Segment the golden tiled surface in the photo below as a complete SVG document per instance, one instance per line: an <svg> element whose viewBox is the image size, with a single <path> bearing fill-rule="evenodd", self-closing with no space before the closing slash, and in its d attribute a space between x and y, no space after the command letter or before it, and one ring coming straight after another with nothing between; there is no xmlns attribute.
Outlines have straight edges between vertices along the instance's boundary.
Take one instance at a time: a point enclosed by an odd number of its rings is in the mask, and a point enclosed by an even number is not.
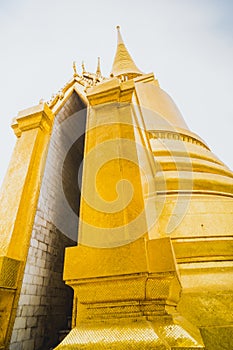
<svg viewBox="0 0 233 350"><path fill-rule="evenodd" d="M194 349L201 348L212 349L208 329L216 324L213 317L206 316L206 324L199 324L198 319L202 319L202 310L207 302L222 315L228 311L226 307L221 308L214 296L220 290L216 278L221 275L223 294L232 290L229 273L232 269L231 238L232 234L233 174L211 152L203 140L189 130L178 109L170 98L159 86L153 75L143 75L136 67L118 33L118 45L113 67L113 77L86 91L90 106L87 117L87 131L85 150L79 234L79 246L65 250L64 280L74 289L73 330L56 349L129 349L160 349ZM134 166L127 164L129 149ZM232 321L231 316L224 324L225 331ZM198 317L192 317L195 309ZM127 70L123 71L124 59ZM229 265L225 270L226 260Z"/></svg>
<svg viewBox="0 0 233 350"><path fill-rule="evenodd" d="M12 125L18 139L1 194L1 216L2 220L0 260L0 317L4 320L0 347L7 349L15 315L39 192L41 184L53 119L72 94L76 92L88 107L87 115L78 243L76 247L66 249L64 268L64 280L74 291L72 331L56 349L185 349L228 350L232 348L232 248L233 186L233 174L211 151L199 136L190 131L173 101L160 87L153 74L143 74L134 63L123 42L118 29L118 45L110 78L103 78L98 64L98 74L87 73L83 64L83 74L79 77L74 64L74 77L48 104L44 103L20 113ZM7 266L11 266L9 274Z"/></svg>

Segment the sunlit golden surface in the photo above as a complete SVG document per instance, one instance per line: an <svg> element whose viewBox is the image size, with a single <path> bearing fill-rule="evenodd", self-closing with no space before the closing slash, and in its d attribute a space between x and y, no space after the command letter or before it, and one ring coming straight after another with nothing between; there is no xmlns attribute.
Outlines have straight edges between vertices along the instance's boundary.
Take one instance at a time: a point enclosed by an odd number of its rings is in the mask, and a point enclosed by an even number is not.
<svg viewBox="0 0 233 350"><path fill-rule="evenodd" d="M84 64L82 79L78 74L74 63L74 77L50 103L42 103L19 114L12 126L18 139L1 193L0 304L1 329L0 336L0 349L7 349L14 321L33 224L53 119L74 90L88 106L86 130L78 241L77 247L66 248L64 267L64 280L74 291L72 330L55 349L184 349L233 350L232 271L233 245L232 241L233 207L233 174L211 151L201 138L189 130L180 112L172 100L160 87L153 74L143 74L134 63L123 42L118 27L118 44L110 78L102 78L99 63L96 75L86 75Z"/></svg>

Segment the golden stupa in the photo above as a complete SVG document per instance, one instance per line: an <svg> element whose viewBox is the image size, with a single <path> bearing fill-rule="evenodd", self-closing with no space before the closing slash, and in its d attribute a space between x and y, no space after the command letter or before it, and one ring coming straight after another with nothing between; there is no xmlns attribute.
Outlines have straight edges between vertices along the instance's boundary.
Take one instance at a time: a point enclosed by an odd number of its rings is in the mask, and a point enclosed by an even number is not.
<svg viewBox="0 0 233 350"><path fill-rule="evenodd" d="M135 65L122 40L118 26L118 44L110 78L87 91L87 97L90 107L88 112L81 208L81 221L78 246L66 250L64 270L64 280L74 289L73 330L56 349L205 349L225 349L219 344L230 344L232 331L229 298L232 292L232 263L233 185L233 174L210 150L201 138L189 130L179 111L172 100L160 87L153 74L143 74Z"/></svg>
<svg viewBox="0 0 233 350"><path fill-rule="evenodd" d="M2 329L2 349L7 349L10 344L14 344L11 333L17 331L14 320L20 317L17 306L22 298L21 286L24 285L28 249L33 230L37 204L42 202L44 171L46 167L48 147L55 129L56 121L71 110L71 99L78 98L75 108L86 109L85 136L79 213L78 240L75 246L66 248L64 264L64 280L74 291L72 314L72 330L55 349L114 350L118 349L233 350L233 312L232 308L233 270L232 260L233 206L233 174L211 151L204 141L197 135L189 130L181 114L169 95L161 89L153 73L145 74L137 68L122 39L118 26L118 37L117 49L109 79L102 77L99 60L96 74L87 73L83 64L82 76L78 74L74 63L74 78L48 103L42 102L37 106L19 113L12 126L18 138L15 152L2 191L3 220L0 280L1 307L5 316ZM15 269L15 279L9 288L6 279L7 266ZM40 349L32 341L34 350ZM69 225L69 216L64 225ZM44 227L47 219L43 215ZM50 176L50 181L57 181ZM13 195L18 187L17 195Z"/></svg>

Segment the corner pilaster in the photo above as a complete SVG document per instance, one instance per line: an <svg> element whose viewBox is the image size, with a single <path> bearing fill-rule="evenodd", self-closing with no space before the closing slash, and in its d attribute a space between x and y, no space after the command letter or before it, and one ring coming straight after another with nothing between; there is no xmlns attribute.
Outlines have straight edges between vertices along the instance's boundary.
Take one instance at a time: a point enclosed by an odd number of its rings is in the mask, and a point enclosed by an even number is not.
<svg viewBox="0 0 233 350"><path fill-rule="evenodd" d="M43 174L49 141L54 117L53 113L46 104L42 103L34 107L21 111L12 123L12 127L17 137L17 141L12 156L1 190L0 195L1 206L0 213L0 235L1 239L0 256L0 298L0 323L2 327L2 331L0 335L0 349L7 349L9 344L17 307L22 281L31 235Z"/></svg>

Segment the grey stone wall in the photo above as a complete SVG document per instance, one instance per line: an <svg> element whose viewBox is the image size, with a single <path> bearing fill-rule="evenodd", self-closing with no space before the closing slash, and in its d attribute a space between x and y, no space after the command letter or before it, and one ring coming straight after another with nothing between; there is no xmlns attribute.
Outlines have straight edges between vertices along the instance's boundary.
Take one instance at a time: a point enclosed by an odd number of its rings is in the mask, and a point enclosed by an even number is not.
<svg viewBox="0 0 233 350"><path fill-rule="evenodd" d="M28 257L16 317L12 336L10 349L21 350L48 349L56 343L58 339L58 331L64 329L67 325L67 317L71 315L72 299L72 290L63 283L62 276L64 253L64 247L74 245L74 242L59 231L55 226L44 219L43 211L38 210L36 215L34 228L32 234Z"/></svg>
<svg viewBox="0 0 233 350"><path fill-rule="evenodd" d="M58 344L59 331L67 328L67 317L71 315L72 307L72 298L73 292L70 287L66 286L62 278L65 247L72 246L77 243L78 219L80 190L78 184L78 170L81 169L85 124L85 111L79 112L85 107L75 92L56 116L51 137L40 193L39 200L32 233L18 307L11 340L10 350L46 350Z"/></svg>

